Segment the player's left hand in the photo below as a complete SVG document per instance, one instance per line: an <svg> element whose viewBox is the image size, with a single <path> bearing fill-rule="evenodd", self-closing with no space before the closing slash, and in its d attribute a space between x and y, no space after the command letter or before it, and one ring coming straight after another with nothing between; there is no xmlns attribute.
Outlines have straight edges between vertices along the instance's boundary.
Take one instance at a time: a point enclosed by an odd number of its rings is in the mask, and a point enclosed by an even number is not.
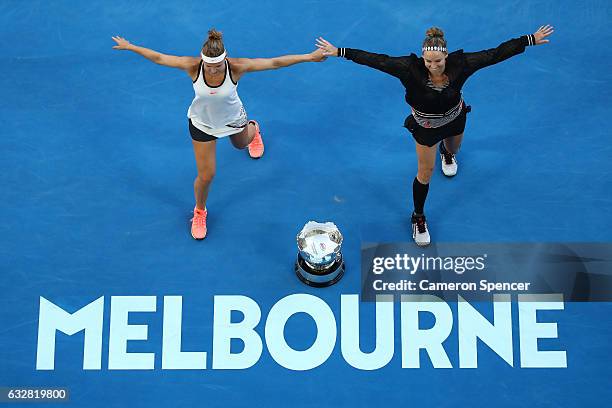
<svg viewBox="0 0 612 408"><path fill-rule="evenodd" d="M113 36L112 39L118 44L112 47L114 49L121 50L125 50L129 49L130 43L129 41L119 36Z"/></svg>
<svg viewBox="0 0 612 408"><path fill-rule="evenodd" d="M316 49L316 50L310 53L311 61L314 62L319 62L323 61L327 59L327 57L321 49Z"/></svg>

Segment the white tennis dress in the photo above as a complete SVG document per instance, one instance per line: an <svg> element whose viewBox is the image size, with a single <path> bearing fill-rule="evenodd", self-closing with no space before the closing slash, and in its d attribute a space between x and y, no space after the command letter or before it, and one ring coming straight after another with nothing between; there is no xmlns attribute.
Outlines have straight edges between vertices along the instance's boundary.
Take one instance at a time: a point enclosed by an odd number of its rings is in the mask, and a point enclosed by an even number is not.
<svg viewBox="0 0 612 408"><path fill-rule="evenodd" d="M205 133L219 138L238 133L243 130L247 123L247 115L237 92L237 84L232 79L229 63L225 59L225 73L223 82L218 86L211 86L206 83L201 60L197 77L193 84L195 96L188 110L187 116L195 127Z"/></svg>

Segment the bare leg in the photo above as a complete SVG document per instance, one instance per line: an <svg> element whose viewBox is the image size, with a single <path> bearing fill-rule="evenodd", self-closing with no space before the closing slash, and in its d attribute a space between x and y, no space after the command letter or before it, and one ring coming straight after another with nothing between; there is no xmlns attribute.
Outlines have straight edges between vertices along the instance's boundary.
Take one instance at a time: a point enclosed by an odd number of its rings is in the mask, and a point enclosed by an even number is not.
<svg viewBox="0 0 612 408"><path fill-rule="evenodd" d="M447 152L454 154L458 153L460 149L464 134L462 132L461 134L451 137L444 139L443 142Z"/></svg>
<svg viewBox="0 0 612 408"><path fill-rule="evenodd" d="M431 178L435 164L437 152L436 146L428 147L430 146L421 145L417 143L416 146L416 150L418 162L417 179L421 184L428 184Z"/></svg>
<svg viewBox="0 0 612 408"><path fill-rule="evenodd" d="M256 131L254 122L249 121L247 126L240 132L233 135L229 136L233 146L241 150L246 148L251 142L255 136Z"/></svg>
<svg viewBox="0 0 612 408"><path fill-rule="evenodd" d="M216 169L216 140L205 142L199 142L192 140L198 173L194 183L194 192L196 204L196 208L201 210L205 209L210 186L214 177Z"/></svg>

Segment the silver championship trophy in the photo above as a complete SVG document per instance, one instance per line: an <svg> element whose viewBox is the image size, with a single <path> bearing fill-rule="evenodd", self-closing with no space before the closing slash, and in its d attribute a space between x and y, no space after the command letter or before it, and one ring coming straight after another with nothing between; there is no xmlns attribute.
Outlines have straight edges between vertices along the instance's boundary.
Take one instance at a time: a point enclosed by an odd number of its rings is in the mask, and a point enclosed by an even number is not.
<svg viewBox="0 0 612 408"><path fill-rule="evenodd" d="M323 287L332 285L341 279L345 270L344 262L341 251L341 246L343 237L336 225L331 222L322 223L309 221L303 228L297 236L297 245L299 250L295 267L296 274L301 281L311 286L318 287Z"/></svg>

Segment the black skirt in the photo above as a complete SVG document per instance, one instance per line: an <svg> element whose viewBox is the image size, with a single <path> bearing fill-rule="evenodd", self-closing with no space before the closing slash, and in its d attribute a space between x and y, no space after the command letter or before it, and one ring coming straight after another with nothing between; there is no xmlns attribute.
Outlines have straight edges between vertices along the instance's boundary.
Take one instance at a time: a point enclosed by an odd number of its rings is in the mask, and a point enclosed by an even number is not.
<svg viewBox="0 0 612 408"><path fill-rule="evenodd" d="M451 122L439 128L426 128L419 125L416 121L412 114L407 117L404 123L404 127L408 129L417 143L423 145L431 147L435 145L442 140L451 137L456 136L464 132L466 121L467 113L471 111L471 106L464 104L461 114Z"/></svg>

